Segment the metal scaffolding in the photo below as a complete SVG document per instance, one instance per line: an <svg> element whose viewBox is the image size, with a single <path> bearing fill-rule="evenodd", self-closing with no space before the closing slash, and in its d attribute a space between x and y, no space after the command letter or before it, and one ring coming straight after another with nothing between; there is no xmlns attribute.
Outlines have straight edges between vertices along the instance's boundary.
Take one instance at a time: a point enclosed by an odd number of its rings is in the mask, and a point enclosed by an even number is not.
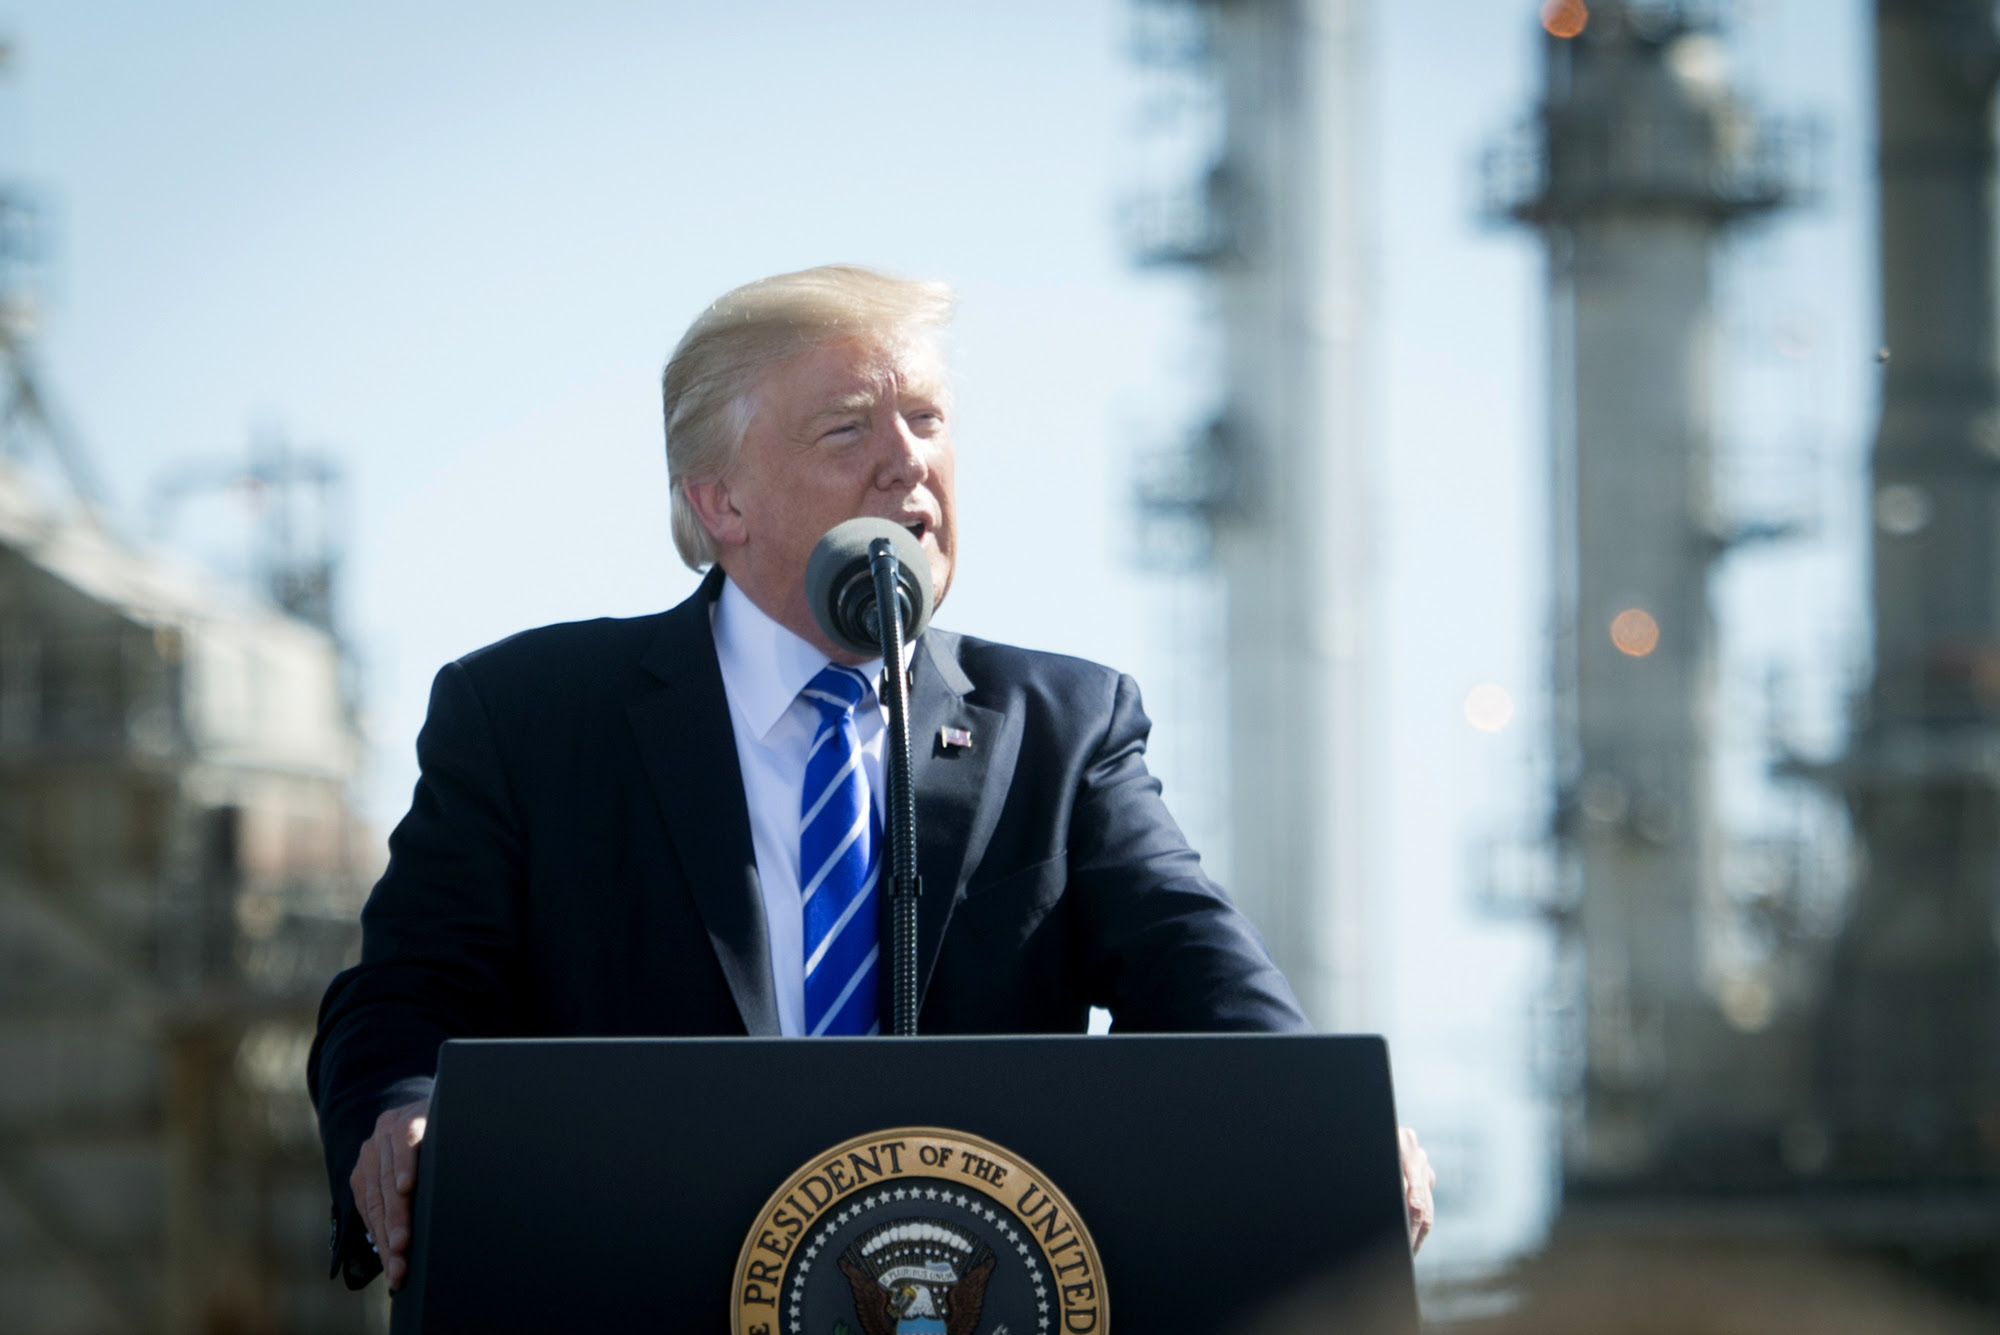
<svg viewBox="0 0 2000 1335"><path fill-rule="evenodd" d="M1260 0L1231 3L1153 0L1139 6L1151 59L1198 65L1213 86L1220 122L1192 179L1169 183L1132 201L1126 220L1129 246L1141 264L1187 266L1201 273L1220 335L1220 404L1188 445L1157 459L1138 487L1143 516L1180 522L1193 541L1181 543L1221 576L1226 606L1226 683L1218 683L1226 720L1231 893L1265 935L1310 1016L1325 1029L1362 1027L1368 1012L1370 854L1368 696L1363 656L1368 599L1368 476L1364 424L1365 308L1363 196L1367 5L1361 0Z"/></svg>
<svg viewBox="0 0 2000 1335"><path fill-rule="evenodd" d="M1545 97L1533 124L1489 152L1484 169L1488 213L1536 226L1547 242L1549 270L1556 876L1549 908L1561 930L1563 984L1577 1024L1565 1113L1564 1179L1570 1196L1599 1186L1694 1180L1718 1170L1726 1143L1777 1124L1800 1097L1796 1019L1766 1015L1749 1025L1728 1023L1706 937L1723 901L1719 880L1722 839L1713 797L1717 644L1709 594L1713 563L1738 534L1714 488L1712 275L1717 246L1728 227L1784 204L1797 190L1797 132L1749 117L1726 83L1712 18L1691 6L1593 4L1585 28L1545 38Z"/></svg>
<svg viewBox="0 0 2000 1335"><path fill-rule="evenodd" d="M0 1326L13 1333L361 1332L380 1308L325 1281L326 1185L303 1065L325 981L357 952L359 904L380 860L353 804L362 749L342 645L332 631L332 560L300 562L290 531L266 539L267 584L283 608L246 597L119 539L105 522L95 475L42 388L25 319L26 199L0 189L0 690Z"/></svg>
<svg viewBox="0 0 2000 1335"><path fill-rule="evenodd" d="M1885 390L1873 461L1874 679L1858 696L1847 754L1828 766L1780 756L1780 772L1844 795L1863 855L1836 939L1781 941L1761 976L1729 976L1714 957L1719 922L1738 910L1718 882L1723 839L1712 796L1716 641L1709 602L1710 566L1730 542L1757 534L1723 515L1714 495L1709 287L1714 247L1728 226L1796 198L1810 173L1802 131L1752 119L1716 74L1712 15L1692 5L1593 3L1586 27L1548 38L1546 98L1532 131L1494 150L1487 163L1488 211L1540 227L1550 247L1554 443L1558 868L1546 907L1561 929L1574 1027L1558 1238L1608 1231L1651 1238L1828 1242L1901 1259L1958 1294L2000 1303L2000 795L2000 365L1995 326L1994 95L2000 60L1991 7L1968 0L1876 0Z"/></svg>
<svg viewBox="0 0 2000 1335"><path fill-rule="evenodd" d="M1873 680L1860 698L1850 750L1827 776L1845 792L1867 859L1833 956L1827 1004L1817 1031L1815 1101L1826 1147L1824 1174L1850 1182L1919 1190L1940 1202L1954 1193L1989 1199L2000 1178L2000 540L2000 345L1995 344L1995 94L2000 48L1992 7L1963 0L1877 0L1876 31L1883 339L1888 362L1873 457ZM1957 1241L1982 1255L1992 1297L2000 1302L2000 1236L1973 1231Z"/></svg>

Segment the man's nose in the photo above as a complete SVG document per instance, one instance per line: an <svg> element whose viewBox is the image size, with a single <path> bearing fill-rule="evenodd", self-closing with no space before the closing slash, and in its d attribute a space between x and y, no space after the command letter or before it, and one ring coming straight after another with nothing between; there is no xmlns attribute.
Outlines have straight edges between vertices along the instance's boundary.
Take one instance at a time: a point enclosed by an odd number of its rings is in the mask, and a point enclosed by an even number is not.
<svg viewBox="0 0 2000 1335"><path fill-rule="evenodd" d="M930 470L926 441L910 430L908 422L899 414L891 413L883 428L878 431L877 447L881 455L876 477L877 486L886 490L912 489L927 480Z"/></svg>

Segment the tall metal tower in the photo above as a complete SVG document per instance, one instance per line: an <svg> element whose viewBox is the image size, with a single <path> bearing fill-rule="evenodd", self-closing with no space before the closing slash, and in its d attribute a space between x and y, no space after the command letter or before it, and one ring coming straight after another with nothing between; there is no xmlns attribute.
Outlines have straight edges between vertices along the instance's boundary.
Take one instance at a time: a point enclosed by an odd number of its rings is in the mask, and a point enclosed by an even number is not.
<svg viewBox="0 0 2000 1335"><path fill-rule="evenodd" d="M1597 1186L1704 1177L1720 1144L1777 1124L1800 1097L1796 1033L1767 1016L1752 1026L1727 1024L1704 941L1719 904L1719 837L1713 789L1717 641L1709 599L1710 569L1731 536L1712 487L1712 272L1717 244L1731 224L1781 205L1789 194L1782 140L1752 124L1727 86L1713 24L1689 5L1608 2L1546 7L1545 91L1534 122L1487 157L1488 212L1537 227L1549 252L1553 518L1555 835L1564 980L1580 1022L1565 1122L1564 1173L1568 1195Z"/></svg>
<svg viewBox="0 0 2000 1335"><path fill-rule="evenodd" d="M1367 1011L1369 865L1366 700L1362 654L1367 598L1367 475L1363 434L1364 226L1365 0L1149 0L1138 9L1196 36L1170 55L1204 63L1222 114L1214 153L1199 184L1136 202L1127 222L1139 262L1191 266L1203 274L1220 333L1221 401L1195 443L1141 485L1142 507L1191 519L1227 590L1226 678L1214 700L1226 713L1232 894L1265 935L1310 1016L1323 1028L1358 1028Z"/></svg>
<svg viewBox="0 0 2000 1335"><path fill-rule="evenodd" d="M317 995L358 941L357 912L380 859L352 803L363 743L332 622L331 562L314 562L295 526L274 533L266 562L279 612L125 544L102 513L103 490L39 375L29 267L37 252L32 199L0 181L0 1052L0 1322L9 1331L287 1331L347 1335L376 1327L363 1300L325 1282L325 1180L302 1072ZM270 484L314 482L307 460L265 470Z"/></svg>
<svg viewBox="0 0 2000 1335"><path fill-rule="evenodd" d="M41 211L31 193L13 183L0 184L0 457L20 467L53 464L71 502L93 514L106 503L105 491L87 454L57 410L43 384L34 336L38 313L32 276L45 248ZM0 43L0 71L4 71L10 55Z"/></svg>
<svg viewBox="0 0 2000 1335"><path fill-rule="evenodd" d="M1851 750L1836 770L1868 857L1832 962L1830 999L1821 1024L1816 1095L1826 1124L1831 1172L1851 1180L1991 1189L2000 1175L2000 712L2000 353L1995 341L1995 90L2000 54L1992 5L1967 0L1877 0L1875 49L1879 127L1882 318L1888 365L1873 460L1873 682L1861 698ZM2000 1300L2000 1243L1988 1234L1986 1265L1993 1299Z"/></svg>
<svg viewBox="0 0 2000 1335"><path fill-rule="evenodd" d="M203 460L184 464L154 482L149 502L154 540L167 538L179 504L203 492L246 491L260 511L252 567L258 589L280 609L334 635L340 632L336 600L343 557L345 482L344 470L328 453L296 450L282 433L266 430L253 439L249 460Z"/></svg>

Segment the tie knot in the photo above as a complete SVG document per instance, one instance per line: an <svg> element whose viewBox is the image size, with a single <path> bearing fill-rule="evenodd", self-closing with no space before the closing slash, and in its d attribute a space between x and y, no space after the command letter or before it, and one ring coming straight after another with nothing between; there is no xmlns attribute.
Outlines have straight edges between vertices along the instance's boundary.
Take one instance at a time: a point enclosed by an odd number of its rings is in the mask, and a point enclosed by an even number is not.
<svg viewBox="0 0 2000 1335"><path fill-rule="evenodd" d="M829 721L851 712L864 697L869 688L867 681L857 670L837 664L827 664L801 692L801 696L812 702Z"/></svg>

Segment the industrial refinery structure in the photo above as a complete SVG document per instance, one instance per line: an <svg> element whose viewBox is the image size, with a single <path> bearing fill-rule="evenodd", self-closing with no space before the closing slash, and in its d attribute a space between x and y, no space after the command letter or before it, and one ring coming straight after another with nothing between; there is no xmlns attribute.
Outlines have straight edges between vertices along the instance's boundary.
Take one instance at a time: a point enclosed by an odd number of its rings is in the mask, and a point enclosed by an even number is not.
<svg viewBox="0 0 2000 1335"><path fill-rule="evenodd" d="M1836 938L1788 930L1783 905L1768 905L1760 959L1721 948L1749 909L1723 875L1729 833L1716 810L1718 654L1710 571L1731 543L1771 533L1728 513L1716 486L1712 289L1717 248L1728 230L1796 199L1809 182L1798 130L1752 116L1724 79L1716 17L1709 6L1608 1L1545 6L1545 88L1532 123L1487 156L1487 210L1538 229L1548 260L1552 447L1553 868L1539 905L1556 926L1563 1014L1562 1236L1601 1234L1832 1244L1899 1258L1961 1295L2000 1304L2000 748L1999 350L1995 346L1994 88L2000 65L1991 7L1950 0L1877 0L1875 10L1884 391L1872 462L1873 678L1855 690L1848 750L1832 765L1773 755L1773 777L1844 799L1855 837L1854 875Z"/></svg>
<svg viewBox="0 0 2000 1335"><path fill-rule="evenodd" d="M1224 756L1231 895L1260 928L1312 1020L1327 1030L1367 1026L1373 841L1368 782L1370 690L1362 658L1369 598L1368 482L1364 434L1368 299L1365 221L1367 0L1145 0L1137 6L1143 58L1204 83L1215 108L1178 180L1149 182L1127 205L1127 243L1139 264L1193 270L1212 306L1221 349L1218 400L1185 445L1155 458L1139 486L1141 510L1192 529L1192 548L1223 585Z"/></svg>
<svg viewBox="0 0 2000 1335"><path fill-rule="evenodd" d="M2000 1305L2000 544L2000 339L1996 338L1995 88L2000 79L2000 39L1993 7L1956 0L1877 0L1875 33L1883 341L1888 360L1871 463L1873 678L1857 696L1850 748L1822 777L1846 795L1865 859L1833 957L1814 1034L1812 1113L1826 1140L1825 1174L1918 1215Z"/></svg>
<svg viewBox="0 0 2000 1335"><path fill-rule="evenodd" d="M319 1279L326 1211L316 1129L301 1077L318 992L351 952L370 853L348 799L361 751L341 682L338 646L323 630L175 574L117 542L85 512L64 512L38 500L18 473L0 471L0 1067L0 1295L10 1331L358 1331L360 1303Z"/></svg>
<svg viewBox="0 0 2000 1335"><path fill-rule="evenodd" d="M1729 86L1713 25L1682 7L1595 4L1582 31L1546 37L1544 100L1531 124L1487 154L1487 211L1534 226L1546 241L1549 284L1554 831L1557 852L1546 905L1560 927L1562 984L1573 1006L1574 1089L1566 1115L1563 1168L1569 1191L1703 1173L1718 1142L1761 1130L1797 1098L1796 1014L1733 1025L1721 1001L1729 985L1712 948L1717 919L1731 911L1721 878L1724 833L1716 811L1717 643L1709 590L1713 565L1743 530L1716 494L1713 277L1724 231L1786 203L1798 187L1791 135L1749 118Z"/></svg>
<svg viewBox="0 0 2000 1335"><path fill-rule="evenodd" d="M1555 0L1540 7L1543 86L1534 113L1483 158L1484 213L1543 240L1549 292L1551 814L1526 902L1554 926L1563 1236L1602 1234L1830 1244L1902 1259L1958 1294L2000 1303L2000 344L1995 325L1994 91L2000 60L1992 8L1967 0L1875 0L1883 353L1881 421L1871 460L1873 668L1853 689L1848 742L1835 762L1773 752L1768 781L1848 820L1853 849L1791 847L1732 827L1720 807L1724 635L1714 608L1718 566L1744 545L1799 537L1788 517L1740 511L1721 444L1717 280L1731 238L1817 196L1819 136L1809 122L1762 116L1730 79L1720 6L1656 0ZM1141 193L1126 219L1134 256L1198 273L1215 323L1217 405L1183 447L1151 460L1139 483L1141 517L1179 521L1225 602L1230 883L1323 1027L1359 1022L1370 849L1364 785L1368 680L1353 649L1368 597L1366 383L1365 6L1357 0L1139 3L1146 57L1209 79L1216 113L1182 187ZM1750 887L1736 873L1755 855L1780 871Z"/></svg>
<svg viewBox="0 0 2000 1335"><path fill-rule="evenodd" d="M332 629L332 562L279 533L264 545L268 599L223 585L123 539L103 520L84 453L51 413L17 309L19 248L0 250L0 380L7 388L0 473L0 1326L11 1332L203 1333L358 1332L370 1328L371 1305L325 1280L326 1182L303 1069L320 991L358 948L358 908L380 860L352 800L363 753L343 648ZM258 489L267 525L291 512L272 488L312 482L314 469L235 468Z"/></svg>

